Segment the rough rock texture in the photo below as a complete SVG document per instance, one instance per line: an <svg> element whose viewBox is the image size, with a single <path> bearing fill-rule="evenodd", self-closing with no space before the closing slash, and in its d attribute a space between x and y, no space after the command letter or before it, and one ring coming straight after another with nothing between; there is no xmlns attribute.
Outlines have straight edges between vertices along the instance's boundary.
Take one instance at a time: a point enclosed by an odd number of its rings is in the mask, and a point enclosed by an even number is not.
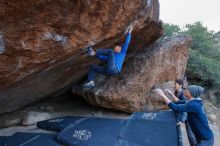
<svg viewBox="0 0 220 146"><path fill-rule="evenodd" d="M147 48L143 51L136 52L136 54L128 60L123 69L121 75L114 77L109 77L105 79L100 79L100 77L97 77L97 86L91 89L84 89L80 87L73 87L72 91L76 94L82 95L88 102L94 105L109 108L116 109L128 112L132 112L142 110L157 110L165 107L164 105L155 93L153 94L151 90L154 85L159 85L165 82L169 83L160 86L164 87L168 87L172 88L173 82L168 82L168 81L172 81L178 78L183 78L188 58L188 49L191 42L191 38L187 36L177 36L177 37L166 40L155 44Z"/></svg>
<svg viewBox="0 0 220 146"><path fill-rule="evenodd" d="M24 116L22 120L22 125L26 126L29 125L33 125L40 121L51 119L51 115L49 113L45 112L40 112L31 111L27 112Z"/></svg>
<svg viewBox="0 0 220 146"><path fill-rule="evenodd" d="M215 38L219 46L220 46L220 31L216 33L215 34Z"/></svg>
<svg viewBox="0 0 220 146"><path fill-rule="evenodd" d="M88 65L95 61L86 56L85 48L90 45L94 45L94 47L109 47L123 38L123 33L127 30L128 26L137 22L133 34L133 41L130 50L135 50L132 48L140 48L153 42L162 34L162 28L159 19L159 5L158 0L124 0L120 1L116 0L107 0L103 1L97 0L12 0L0 0L0 113L9 112L17 109L27 104L35 101L58 90L68 86L72 83L76 83L84 77L88 69Z"/></svg>

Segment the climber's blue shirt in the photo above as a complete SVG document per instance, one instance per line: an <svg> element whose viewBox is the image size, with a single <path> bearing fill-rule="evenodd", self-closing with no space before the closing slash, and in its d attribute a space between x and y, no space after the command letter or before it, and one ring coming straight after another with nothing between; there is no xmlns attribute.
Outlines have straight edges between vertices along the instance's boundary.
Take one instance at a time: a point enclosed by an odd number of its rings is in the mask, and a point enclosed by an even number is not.
<svg viewBox="0 0 220 146"><path fill-rule="evenodd" d="M197 140L208 140L212 138L213 136L212 130L210 128L208 124L208 120L206 115L204 111L203 104L202 100L199 98L193 98L192 100L185 102L182 103L184 104L176 104L172 102L171 101L168 105L172 110L180 112L187 112L188 114L188 120L191 128L196 137Z"/></svg>
<svg viewBox="0 0 220 146"><path fill-rule="evenodd" d="M131 38L131 33L128 33L126 39L125 43L122 45L122 49L121 52L117 53L115 51L114 55L115 53L115 64L119 72L121 71L122 67L127 51ZM102 60L106 60L109 58L106 56L98 55L100 56L96 56L100 59Z"/></svg>

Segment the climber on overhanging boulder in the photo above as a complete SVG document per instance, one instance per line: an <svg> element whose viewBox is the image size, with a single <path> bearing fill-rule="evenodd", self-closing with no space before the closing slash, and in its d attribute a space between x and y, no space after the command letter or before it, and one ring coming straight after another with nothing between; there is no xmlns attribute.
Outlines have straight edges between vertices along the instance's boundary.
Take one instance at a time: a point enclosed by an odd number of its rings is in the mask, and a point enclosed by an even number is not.
<svg viewBox="0 0 220 146"><path fill-rule="evenodd" d="M95 51L90 46L88 49L88 55L91 56L96 56L98 59L106 61L106 64L102 66L99 66L94 64L90 66L88 74L88 82L83 85L83 87L94 87L95 85L94 79L96 74L97 73L104 74L102 75L109 76L116 75L121 72L122 67L126 54L131 38L131 33L133 29L133 26L131 26L128 31L128 32L125 43L122 45L114 45L116 46L112 49L99 49Z"/></svg>

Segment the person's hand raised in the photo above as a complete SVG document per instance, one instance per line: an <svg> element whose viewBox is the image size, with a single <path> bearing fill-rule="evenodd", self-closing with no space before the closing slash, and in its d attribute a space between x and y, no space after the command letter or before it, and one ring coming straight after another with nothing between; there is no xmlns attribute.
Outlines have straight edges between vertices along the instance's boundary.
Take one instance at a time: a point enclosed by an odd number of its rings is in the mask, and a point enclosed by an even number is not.
<svg viewBox="0 0 220 146"><path fill-rule="evenodd" d="M157 93L159 96L164 97L165 95L163 91L161 89L157 88L158 89L154 89L155 93Z"/></svg>
<svg viewBox="0 0 220 146"><path fill-rule="evenodd" d="M165 89L165 90L169 95L173 95L173 94L169 89Z"/></svg>

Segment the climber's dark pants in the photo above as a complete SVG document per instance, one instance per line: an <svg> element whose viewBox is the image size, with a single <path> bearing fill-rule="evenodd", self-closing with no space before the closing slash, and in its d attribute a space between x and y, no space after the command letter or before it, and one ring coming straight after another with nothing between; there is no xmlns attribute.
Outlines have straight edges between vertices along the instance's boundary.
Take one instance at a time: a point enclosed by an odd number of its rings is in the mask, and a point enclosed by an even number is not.
<svg viewBox="0 0 220 146"><path fill-rule="evenodd" d="M96 55L100 55L107 56L107 64L102 66L94 65L96 64L91 65L89 71L88 75L88 79L89 81L94 80L94 79L96 75L96 73L98 73L102 74L106 76L111 76L119 73L119 72L115 64L115 58L114 51L111 49L100 49L96 51Z"/></svg>

